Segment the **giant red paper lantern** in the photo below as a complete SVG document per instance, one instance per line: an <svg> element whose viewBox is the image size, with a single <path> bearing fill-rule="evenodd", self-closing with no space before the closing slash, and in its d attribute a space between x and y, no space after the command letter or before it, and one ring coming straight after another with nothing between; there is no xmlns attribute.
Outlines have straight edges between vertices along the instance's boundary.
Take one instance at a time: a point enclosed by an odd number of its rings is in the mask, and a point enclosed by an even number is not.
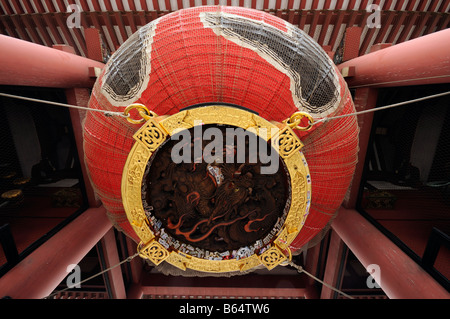
<svg viewBox="0 0 450 319"><path fill-rule="evenodd" d="M353 113L355 109L346 84L331 60L315 41L296 27L277 17L261 11L237 7L206 6L187 9L168 14L142 27L123 44L112 56L94 86L89 104L91 108L114 111L122 111L131 103L140 103L160 115L171 115L189 106L206 103L224 103L241 106L257 112L263 118L280 122L288 118L298 110L307 112L316 120L328 117ZM309 131L297 133L304 144L303 152L308 163L312 181L312 199L309 215L304 226L290 247L292 252L298 251L325 228L342 202L353 176L358 148L358 127L354 115L317 124ZM139 125L131 124L120 116L106 117L100 112L87 112L84 129L84 142L86 162L92 183L115 226L135 240L139 240L128 221L122 204L121 191L121 182L124 165L133 143L132 135L139 129Z"/></svg>

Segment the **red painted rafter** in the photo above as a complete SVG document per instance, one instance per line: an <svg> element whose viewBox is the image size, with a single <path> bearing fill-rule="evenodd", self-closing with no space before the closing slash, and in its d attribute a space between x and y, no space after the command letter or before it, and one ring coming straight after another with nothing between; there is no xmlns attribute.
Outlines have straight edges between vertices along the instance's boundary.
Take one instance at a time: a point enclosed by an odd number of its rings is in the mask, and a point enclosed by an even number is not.
<svg viewBox="0 0 450 319"><path fill-rule="evenodd" d="M138 30L137 29L136 25L134 21L134 16L133 12L129 11L130 12L126 12L125 15L127 22L128 22L127 25L129 25L131 29L131 32L134 33Z"/></svg>
<svg viewBox="0 0 450 319"><path fill-rule="evenodd" d="M38 34L36 30L37 27L36 26L32 20L31 17L31 15L24 15L22 19L23 23L24 23L27 30L34 43L45 45L41 38Z"/></svg>
<svg viewBox="0 0 450 319"><path fill-rule="evenodd" d="M25 13L19 2L20 1L12 1L11 4L12 2L13 9L14 9L16 14L23 14Z"/></svg>
<svg viewBox="0 0 450 319"><path fill-rule="evenodd" d="M370 40L374 33L376 29L377 28L369 28L366 35L363 40L360 46L359 55L363 55L365 54L367 49L370 42ZM359 28L363 28L366 26L368 17L373 12L367 11L362 11L361 18L358 24Z"/></svg>
<svg viewBox="0 0 450 319"><path fill-rule="evenodd" d="M317 42L322 46L324 45L324 40L328 30L330 23L331 19L333 16L333 12L326 12L325 15L325 20L323 24L322 25L321 31Z"/></svg>
<svg viewBox="0 0 450 319"><path fill-rule="evenodd" d="M64 42L54 22L54 18L52 17L48 14L43 14L42 16L44 21L46 25L49 29L52 35L56 42L55 44L64 44Z"/></svg>
<svg viewBox="0 0 450 319"><path fill-rule="evenodd" d="M400 11L402 12L397 13L397 16L395 20L394 19L393 27L390 32L389 34L386 42L389 43L393 43L397 35L399 30L402 25L408 14L408 13L404 11Z"/></svg>
<svg viewBox="0 0 450 319"><path fill-rule="evenodd" d="M9 1L5 0L1 0L2 6L0 7L4 8L5 11L4 14L10 15L14 14L14 12L11 6L10 5Z"/></svg>
<svg viewBox="0 0 450 319"><path fill-rule="evenodd" d="M89 5L88 4L86 0L80 0L80 4L83 11L86 12L90 11Z"/></svg>
<svg viewBox="0 0 450 319"><path fill-rule="evenodd" d="M125 9L121 0L117 0L119 1L116 1L116 4L119 11L125 11Z"/></svg>
<svg viewBox="0 0 450 319"><path fill-rule="evenodd" d="M381 43L386 35L389 28L392 24L393 21L395 17L395 12L393 11L387 11L384 16L385 17L383 20L383 13L382 15L382 19L381 28L377 35L377 36L374 42L372 43L376 44Z"/></svg>
<svg viewBox="0 0 450 319"><path fill-rule="evenodd" d="M81 55L80 49L79 49L74 40L72 35L69 30L67 26L65 17L61 14L55 14L55 19L63 35L68 44L69 45L73 47L75 51L78 55Z"/></svg>
<svg viewBox="0 0 450 319"><path fill-rule="evenodd" d="M362 0L359 7L359 10L366 10L366 9L368 5L368 0Z"/></svg>
<svg viewBox="0 0 450 319"><path fill-rule="evenodd" d="M288 0L287 9L293 9L294 0ZM252 3L252 8L254 8L257 6L253 4L253 0Z"/></svg>
<svg viewBox="0 0 450 319"><path fill-rule="evenodd" d="M447 7L448 8L450 4L450 0L446 0L442 2L439 11L444 13L448 13Z"/></svg>
<svg viewBox="0 0 450 319"><path fill-rule="evenodd" d="M356 0L349 0L348 4L347 5L347 10L358 10L358 8L355 8Z"/></svg>
<svg viewBox="0 0 450 319"><path fill-rule="evenodd" d="M49 11L50 12L57 12L57 11L52 1L50 0L44 0L47 8Z"/></svg>
<svg viewBox="0 0 450 319"><path fill-rule="evenodd" d="M35 11L32 5L31 4L30 0L22 0L22 3L24 7L27 14L31 14L36 12Z"/></svg>
<svg viewBox="0 0 450 319"><path fill-rule="evenodd" d="M113 14L115 19L116 25L118 25L121 36L124 42L128 37L128 35L125 29L125 25L123 19L122 13L120 12L114 12Z"/></svg>
<svg viewBox="0 0 450 319"><path fill-rule="evenodd" d="M43 20L42 16L38 14L34 14L30 16L37 27L45 43L45 45L50 46L51 46L54 44L45 26L45 22Z"/></svg>
<svg viewBox="0 0 450 319"><path fill-rule="evenodd" d="M383 5L382 9L385 10L390 10L390 9L392 5L393 0L386 0ZM424 0L426 1L428 0Z"/></svg>
<svg viewBox="0 0 450 319"><path fill-rule="evenodd" d="M401 10L405 2L405 0L398 0L395 5L394 8L394 10L399 11Z"/></svg>
<svg viewBox="0 0 450 319"><path fill-rule="evenodd" d="M304 30L305 25L306 23L306 19L308 15L308 12L307 11L303 11L301 12L300 13L300 17L299 21L298 26L300 29Z"/></svg>
<svg viewBox="0 0 450 319"><path fill-rule="evenodd" d="M422 16L418 25L417 24L413 32L410 37L410 39L412 39L416 38L420 35L431 15L431 12L426 12L425 15Z"/></svg>
<svg viewBox="0 0 450 319"><path fill-rule="evenodd" d="M416 1L412 1L410 0L407 5L405 9L407 11L413 11L414 7L416 3Z"/></svg>
<svg viewBox="0 0 450 319"><path fill-rule="evenodd" d="M295 13L295 11L291 10L289 10L288 15L288 22L292 24L294 23Z"/></svg>
<svg viewBox="0 0 450 319"><path fill-rule="evenodd" d="M412 12L412 16L410 13L409 17L409 21L408 22L403 29L398 39L397 38L397 43L400 43L405 41L410 33L416 21L419 14L418 12Z"/></svg>
<svg viewBox="0 0 450 319"><path fill-rule="evenodd" d="M20 37L16 31L16 30L9 16L6 16L6 17L2 19L0 19L0 22L2 22L5 30L7 31L9 36L17 38L21 38ZM9 18L5 18L7 17Z"/></svg>
<svg viewBox="0 0 450 319"><path fill-rule="evenodd" d="M101 16L109 34L111 40L114 46L114 52L120 45L120 44L115 31L108 12L101 12L100 15Z"/></svg>
<svg viewBox="0 0 450 319"><path fill-rule="evenodd" d="M450 15L446 15L444 19L444 17L440 20L443 22L439 25L438 30L442 30L446 29L449 24L450 20Z"/></svg>
<svg viewBox="0 0 450 319"><path fill-rule="evenodd" d="M85 51L85 43L82 29L66 30L65 19L69 13L58 13L65 18L58 22L55 13L44 13L43 3L51 10L59 10L63 4L80 4L83 10L81 18L82 28L86 29L93 26L99 29L105 39L112 42L112 52L129 36L125 26L129 26L133 34L139 27L167 13L155 11L114 11L113 3L109 0L104 0L105 7L109 12L96 12L92 16L90 11L85 11L87 0L61 0L57 1L45 0L35 2L33 7L31 0L21 0L21 7L16 3L14 9L10 6L10 2L6 0L0 0L5 11L13 12L21 9L25 14L18 15L12 14L8 16L8 20L2 21L1 28L2 32L30 41L47 45L65 43L62 34L69 44L77 50ZM416 12L404 12L388 11L382 12L382 27L379 31L370 29L362 40L360 54L366 53L370 45L382 42L384 38L391 43L398 37L397 43L405 41L408 37L413 38L447 27L449 22L446 14L420 11L426 7L427 2L419 1ZM328 32L332 25L331 35L328 43L333 50L342 25L347 23L347 27L355 25L364 27L369 13L364 10L338 10L328 11L331 1L324 1L324 10L271 10L271 13L304 29L305 25L310 25L309 35L318 35L318 43L323 45ZM435 2L431 3L432 9L441 10L450 0L445 0L438 6ZM337 2L335 8L339 8L343 4L343 0ZM120 0L116 8L120 10L123 6ZM402 0L395 3L398 8L402 5ZM322 30L317 34L316 29L320 25ZM390 6L393 2L386 1L385 5ZM373 4L379 4L381 0L375 0ZM304 5L305 1L301 1L300 8ZM99 2L93 3L95 9ZM145 1L141 3L143 9L147 9L143 5ZM33 16L25 17L31 14L28 12L33 12ZM354 2L349 1L350 8ZM403 30L400 29L403 24ZM71 35L69 38L67 32Z"/></svg>
<svg viewBox="0 0 450 319"><path fill-rule="evenodd" d="M100 33L102 37L102 39L105 39L105 43L109 48L112 51L116 50L115 49L113 46L112 48L108 41L106 41L107 38L102 26L99 21L98 17L99 13L97 12L89 12L87 15L89 16L91 23Z"/></svg>
<svg viewBox="0 0 450 319"><path fill-rule="evenodd" d="M27 32L26 31L22 21L19 15L15 15L15 14L10 16L15 28L21 39L32 42Z"/></svg>
<svg viewBox="0 0 450 319"><path fill-rule="evenodd" d="M343 8L344 0L338 0L336 3L334 11L335 10L341 10Z"/></svg>
<svg viewBox="0 0 450 319"><path fill-rule="evenodd" d="M417 11L424 11L427 4L428 0L420 0L420 2L416 10Z"/></svg>
<svg viewBox="0 0 450 319"><path fill-rule="evenodd" d="M334 47L338 36L339 34L340 28L344 19L345 14L346 13L342 11L338 11L337 16L336 22L334 24L332 33L330 37L329 44L331 48L332 51Z"/></svg>

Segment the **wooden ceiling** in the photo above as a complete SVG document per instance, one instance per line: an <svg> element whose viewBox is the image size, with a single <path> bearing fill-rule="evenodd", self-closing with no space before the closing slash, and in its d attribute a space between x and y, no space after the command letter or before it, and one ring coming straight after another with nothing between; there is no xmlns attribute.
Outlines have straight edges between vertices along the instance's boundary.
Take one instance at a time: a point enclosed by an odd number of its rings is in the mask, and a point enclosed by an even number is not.
<svg viewBox="0 0 450 319"><path fill-rule="evenodd" d="M450 0L300 0L91 0L0 0L0 33L43 45L66 44L72 46L79 55L86 56L87 52L84 30L90 28L98 28L109 51L113 52L133 33L142 26L161 16L179 9L202 5L223 5L244 6L266 11L280 17L304 30L328 51L335 51L339 45L346 27L359 26L362 30L359 52L360 55L369 52L372 45L379 43L398 43L447 28L450 21ZM381 10L381 28L368 28L366 24L367 19L372 12L365 9L372 4L379 5ZM69 28L66 23L67 19L72 13L67 10L70 4L77 4L81 10L81 28Z"/></svg>

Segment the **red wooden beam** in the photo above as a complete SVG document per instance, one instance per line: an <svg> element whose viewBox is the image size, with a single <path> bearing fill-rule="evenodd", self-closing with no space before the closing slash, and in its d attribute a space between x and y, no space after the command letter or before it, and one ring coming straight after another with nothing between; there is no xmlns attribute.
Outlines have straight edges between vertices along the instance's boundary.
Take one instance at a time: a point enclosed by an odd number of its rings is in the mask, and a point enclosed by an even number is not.
<svg viewBox="0 0 450 319"><path fill-rule="evenodd" d="M29 14L35 13L35 11L30 2L30 0L22 0L22 2L25 8L26 13Z"/></svg>
<svg viewBox="0 0 450 319"><path fill-rule="evenodd" d="M412 28L415 24L417 18L419 14L418 12L413 12L412 15L409 16L409 22L406 24L399 37L397 40L397 43L400 43L405 41L410 33L412 29Z"/></svg>
<svg viewBox="0 0 450 319"><path fill-rule="evenodd" d="M313 18L311 24L310 23L309 36L313 38L314 38L315 33L317 26L319 17L321 13L320 12L320 11L315 10L313 11L312 12Z"/></svg>
<svg viewBox="0 0 450 319"><path fill-rule="evenodd" d="M372 264L379 266L380 272L380 281L378 283L389 298L394 299L449 299L450 295L447 291L397 246L386 237L374 226L360 214L357 211L341 208L332 224L333 229L345 243L365 268Z"/></svg>
<svg viewBox="0 0 450 319"><path fill-rule="evenodd" d="M106 233L107 231L111 229L112 225L106 214L106 210L102 207L96 208L92 208L87 210L57 233L2 277L0 279L0 298L8 296L14 299L34 299L43 298L49 295L61 282L68 274L67 267L71 264L78 264L82 259Z"/></svg>
<svg viewBox="0 0 450 319"><path fill-rule="evenodd" d="M93 6L95 11L99 12L103 11L102 10L98 1L92 1L91 3Z"/></svg>
<svg viewBox="0 0 450 319"><path fill-rule="evenodd" d="M53 0L45 0L45 3L49 12L57 12L57 10L54 5L52 1Z"/></svg>
<svg viewBox="0 0 450 319"><path fill-rule="evenodd" d="M78 155L86 191L89 207L100 207L101 203L95 194L92 184L90 182L90 178L85 163L85 159L83 149L83 126L82 119L84 119L87 111L70 108L70 114L76 145L78 151ZM89 103L90 95L89 88L70 88L65 90L66 99L68 104L86 107Z"/></svg>
<svg viewBox="0 0 450 319"><path fill-rule="evenodd" d="M331 48L332 51L334 47L338 36L339 34L340 28L342 24L342 22L346 13L342 11L338 11L336 21L333 26L333 30L331 35L330 37L329 44ZM353 25L347 25L351 27Z"/></svg>
<svg viewBox="0 0 450 319"><path fill-rule="evenodd" d="M416 0L409 0L409 1L405 9L407 11L413 11L414 7L416 3Z"/></svg>
<svg viewBox="0 0 450 319"><path fill-rule="evenodd" d="M439 30L443 30L446 29L450 21L450 16L448 13L447 15L443 17L442 22L439 27Z"/></svg>
<svg viewBox="0 0 450 319"><path fill-rule="evenodd" d="M420 21L421 22L417 24L413 32L410 37L410 40L418 37L419 36L420 36L422 30L424 30L425 26L431 15L431 13L430 12L426 12L424 16L423 14Z"/></svg>
<svg viewBox="0 0 450 319"><path fill-rule="evenodd" d="M125 15L127 21L129 26L130 26L132 34L133 32L134 34L137 30L137 29L136 25L134 21L134 16L133 12L126 12Z"/></svg>
<svg viewBox="0 0 450 319"><path fill-rule="evenodd" d="M128 1L128 4L131 11L135 11L137 10L135 5L134 1Z"/></svg>
<svg viewBox="0 0 450 319"><path fill-rule="evenodd" d="M119 28L120 33L123 40L124 41L126 41L128 37L128 35L125 29L125 24L124 22L122 13L117 11L112 14L114 14L115 22L115 26L116 24Z"/></svg>
<svg viewBox="0 0 450 319"><path fill-rule="evenodd" d="M100 241L102 247L103 253L105 260L105 268L104 270L118 264L120 262L118 252L117 246L116 239L113 228L111 228ZM120 267L116 267L107 272L105 275L108 276L111 289L112 297L114 299L126 299L126 295L125 286L122 274L122 271Z"/></svg>
<svg viewBox="0 0 450 319"><path fill-rule="evenodd" d="M40 44L44 44L44 43L41 38L38 34L36 30L36 26L35 25L31 19L31 15L23 15L22 14L21 19L25 26L34 43Z"/></svg>
<svg viewBox="0 0 450 319"><path fill-rule="evenodd" d="M107 29L111 40L114 46L114 51L118 49L121 43L119 41L112 23L108 12L103 12L99 15L102 17Z"/></svg>
<svg viewBox="0 0 450 319"><path fill-rule="evenodd" d="M300 17L299 21L298 26L301 30L305 30L304 29L308 15L309 14L308 11L301 11L300 13Z"/></svg>
<svg viewBox="0 0 450 319"><path fill-rule="evenodd" d="M23 9L20 4L19 1L12 1L12 4L16 14L21 14L26 13L23 10Z"/></svg>
<svg viewBox="0 0 450 319"><path fill-rule="evenodd" d="M345 262L346 258L343 253L344 251L345 245L341 238L333 231L331 231L330 240L327 257L326 265L324 273L323 281L329 285L333 287L340 289L338 285L340 272L339 271L340 265ZM326 286L324 285L321 291L320 299L333 299L335 292Z"/></svg>
<svg viewBox="0 0 450 319"><path fill-rule="evenodd" d="M324 45L324 40L328 30L333 13L332 11L328 11L330 12L325 12L325 20L323 24L322 25L321 31L317 43L318 41L319 45Z"/></svg>
<svg viewBox="0 0 450 319"><path fill-rule="evenodd" d="M10 15L14 14L14 12L9 2L10 1L5 0L1 0L2 6L6 12L4 12L8 15Z"/></svg>
<svg viewBox="0 0 450 319"><path fill-rule="evenodd" d="M0 21L1 22L3 23L4 27L8 33L8 35L12 37L19 38L19 36L16 31L14 25L13 25L10 17L8 16L4 16Z"/></svg>
<svg viewBox="0 0 450 319"><path fill-rule="evenodd" d="M106 8L106 10L111 12L115 10L113 8L110 0L104 0L104 2L103 2Z"/></svg>
<svg viewBox="0 0 450 319"><path fill-rule="evenodd" d="M87 12L91 11L90 10L89 6L86 0L81 0L80 3L82 10L82 11ZM75 0L70 0L73 1Z"/></svg>
<svg viewBox="0 0 450 319"><path fill-rule="evenodd" d="M45 26L41 15L39 14L34 14L30 16L32 18L40 33L45 43L45 45L50 46L51 46L54 44Z"/></svg>
<svg viewBox="0 0 450 319"><path fill-rule="evenodd" d="M347 7L347 10L358 10L358 8L355 8L356 0L349 0Z"/></svg>
<svg viewBox="0 0 450 319"><path fill-rule="evenodd" d="M338 66L340 70L346 67L356 67L356 75L346 80L350 88L364 86L385 87L415 85L443 83L450 83L450 65L448 62L450 59L450 43L448 40L450 36L450 28L392 46L388 48L359 57L343 63Z"/></svg>
<svg viewBox="0 0 450 319"><path fill-rule="evenodd" d="M94 67L103 68L104 64L102 63L40 45L10 37L0 35L0 46L2 54L0 54L0 64L2 67L2 72L0 72L0 85L15 85L45 87L70 88L71 87L92 87L95 80L89 76L89 67Z"/></svg>
<svg viewBox="0 0 450 319"><path fill-rule="evenodd" d="M65 39L69 45L73 47L78 55L82 55L72 36L67 25L65 16L61 13L55 13L54 17L60 29L63 34Z"/></svg>
<svg viewBox="0 0 450 319"><path fill-rule="evenodd" d="M26 31L22 20L21 20L19 15L14 15L10 16L13 23L15 27L17 32L22 40L28 41L32 42L32 39L31 39Z"/></svg>
<svg viewBox="0 0 450 319"><path fill-rule="evenodd" d="M389 43L393 43L397 35L399 30L408 14L408 12L403 11L398 14L397 13L397 18L394 20L393 27L390 32L389 34L386 42Z"/></svg>
<svg viewBox="0 0 450 319"><path fill-rule="evenodd" d="M288 9L293 9L294 0L288 0L288 2L287 9L290 10ZM255 6L253 6L253 0L252 2L252 8L255 8Z"/></svg>
<svg viewBox="0 0 450 319"><path fill-rule="evenodd" d="M424 31L423 35L429 34L435 31L437 25L439 21L443 19L442 15L435 15L430 24L427 25L425 30Z"/></svg>
<svg viewBox="0 0 450 319"><path fill-rule="evenodd" d="M362 27L348 27L345 32L343 42L344 40L344 47L342 61L346 61L357 57L358 55L360 44L360 40L362 31Z"/></svg>
<svg viewBox="0 0 450 319"><path fill-rule="evenodd" d="M363 114L357 117L358 125L360 129L358 137L359 143L359 147L358 158L352 183L349 189L348 193L342 205L347 208L355 208L362 178L367 151L370 139L374 112L369 113ZM378 90L371 88L357 88L355 91L353 101L357 112L371 109L376 106L378 94Z"/></svg>
<svg viewBox="0 0 450 319"><path fill-rule="evenodd" d="M446 0L442 2L441 5L440 9L439 11L444 13L448 13L448 9L447 9L450 3L450 0Z"/></svg>
<svg viewBox="0 0 450 319"><path fill-rule="evenodd" d="M42 16L44 20L46 25L50 30L51 33L57 44L64 44L64 42L56 26L56 24L53 17L49 14L43 14Z"/></svg>
<svg viewBox="0 0 450 319"><path fill-rule="evenodd" d="M395 12L391 11L388 11L385 15L382 14L382 19L381 28L377 35L376 40L375 38L374 44L377 44L383 42L384 36L385 38L387 32L393 21L395 16ZM384 17L386 18L383 19L383 16Z"/></svg>
<svg viewBox="0 0 450 319"><path fill-rule="evenodd" d="M416 10L417 11L424 11L427 4L428 0L421 0Z"/></svg>
<svg viewBox="0 0 450 319"><path fill-rule="evenodd" d="M103 61L102 42L100 32L98 29L94 28L89 28L84 30L86 42L87 52L87 58L100 62Z"/></svg>
<svg viewBox="0 0 450 319"><path fill-rule="evenodd" d="M397 0L397 1L394 8L395 11L401 11L403 6L405 2L405 0Z"/></svg>
<svg viewBox="0 0 450 319"><path fill-rule="evenodd" d="M384 4L382 9L385 10L392 10L389 8L391 8L393 0L386 0ZM426 1L428 0L424 0Z"/></svg>

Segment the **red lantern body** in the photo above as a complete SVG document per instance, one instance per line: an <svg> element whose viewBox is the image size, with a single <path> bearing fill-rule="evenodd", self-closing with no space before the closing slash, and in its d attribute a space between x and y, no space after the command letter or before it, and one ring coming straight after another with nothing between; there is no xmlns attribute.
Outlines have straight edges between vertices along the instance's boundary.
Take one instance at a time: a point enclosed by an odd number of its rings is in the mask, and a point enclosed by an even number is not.
<svg viewBox="0 0 450 319"><path fill-rule="evenodd" d="M95 84L89 106L93 108L122 112L131 103L140 103L160 115L173 114L186 107L204 103L227 103L241 106L257 112L263 118L280 122L299 110L308 112L316 119L337 115L349 114L355 112L352 100L345 82L330 59L316 43L304 33L283 20L264 12L236 7L220 7L212 6L181 10L164 16L143 27L125 42L113 55ZM303 152L308 163L312 181L312 199L309 215L301 231L290 247L293 252L300 249L327 225L341 203L353 176L358 150L358 128L355 116L350 116L315 125L312 130L305 132L296 131L304 143ZM88 112L85 122L84 133L86 161L93 185L116 227L135 240L139 240L129 224L122 205L121 192L121 182L124 165L133 143L132 136L140 126L131 124L121 117L106 117L100 112Z"/></svg>

